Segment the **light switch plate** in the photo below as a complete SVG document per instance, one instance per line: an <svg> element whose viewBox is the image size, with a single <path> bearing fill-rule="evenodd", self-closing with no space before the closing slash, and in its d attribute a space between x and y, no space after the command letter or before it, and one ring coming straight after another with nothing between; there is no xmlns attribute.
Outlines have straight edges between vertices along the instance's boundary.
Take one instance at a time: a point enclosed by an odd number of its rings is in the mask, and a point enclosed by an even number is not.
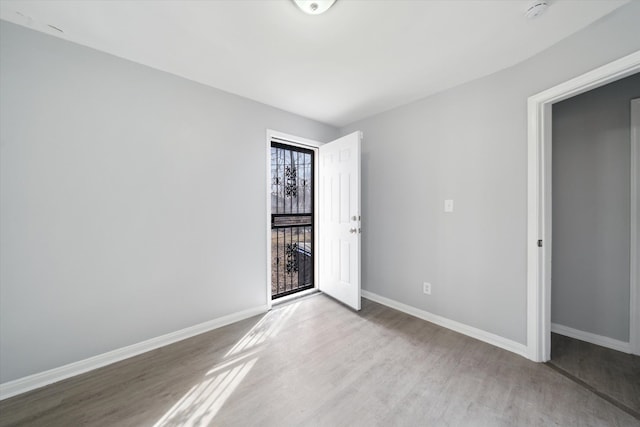
<svg viewBox="0 0 640 427"><path fill-rule="evenodd" d="M447 213L453 212L454 206L454 202L452 199L448 199L444 201L444 212L448 212Z"/></svg>

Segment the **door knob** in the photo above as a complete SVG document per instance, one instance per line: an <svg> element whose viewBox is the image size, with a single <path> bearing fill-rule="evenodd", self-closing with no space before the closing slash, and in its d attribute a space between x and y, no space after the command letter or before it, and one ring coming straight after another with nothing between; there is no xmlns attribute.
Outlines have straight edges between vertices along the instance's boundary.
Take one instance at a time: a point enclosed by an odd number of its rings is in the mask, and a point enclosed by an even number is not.
<svg viewBox="0 0 640 427"><path fill-rule="evenodd" d="M357 229L356 228L352 228L348 231L351 233L352 233L352 234L357 232Z"/></svg>

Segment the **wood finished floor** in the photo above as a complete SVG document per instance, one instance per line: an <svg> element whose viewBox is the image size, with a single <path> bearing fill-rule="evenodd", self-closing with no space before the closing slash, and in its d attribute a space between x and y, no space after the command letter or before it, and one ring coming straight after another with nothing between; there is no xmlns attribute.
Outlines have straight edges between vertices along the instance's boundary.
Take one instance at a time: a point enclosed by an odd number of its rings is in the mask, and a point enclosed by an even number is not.
<svg viewBox="0 0 640 427"><path fill-rule="evenodd" d="M247 320L0 402L0 425L77 426L166 426L170 425L271 426L640 426L640 421L576 384L544 364L537 364L511 353L366 300L360 313L355 313L323 295L299 300Z"/></svg>
<svg viewBox="0 0 640 427"><path fill-rule="evenodd" d="M573 376L628 408L633 412L640 415L640 356L631 355L568 337L552 333L551 341L552 345L551 363Z"/></svg>

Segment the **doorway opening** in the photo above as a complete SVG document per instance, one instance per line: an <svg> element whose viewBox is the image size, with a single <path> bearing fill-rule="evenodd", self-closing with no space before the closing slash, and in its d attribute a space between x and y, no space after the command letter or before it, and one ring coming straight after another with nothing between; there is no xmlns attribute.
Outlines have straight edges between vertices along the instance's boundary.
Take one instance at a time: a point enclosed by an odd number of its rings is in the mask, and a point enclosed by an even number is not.
<svg viewBox="0 0 640 427"><path fill-rule="evenodd" d="M631 161L634 143L631 137L631 128L635 113L629 114L634 96L640 96L640 72L554 104L552 108L552 206L553 240L551 244L551 351L549 364L557 371L594 389L600 396L633 414L640 414L640 399L634 374L640 370L640 356L631 355L630 336L632 322L630 296L634 282L631 276L633 255L632 230L634 222L631 185L638 180Z"/></svg>
<svg viewBox="0 0 640 427"><path fill-rule="evenodd" d="M271 270L271 299L273 300L315 287L315 252L314 248L315 204L315 155L314 150L272 140L270 149L270 162L271 236L270 240L271 254L270 266Z"/></svg>
<svg viewBox="0 0 640 427"><path fill-rule="evenodd" d="M361 309L361 280L360 263L361 259L360 160L362 132L356 131L325 144L267 129L266 143L266 238L267 263L266 276L267 308L271 308L276 299L280 303L319 291L357 311Z"/></svg>
<svg viewBox="0 0 640 427"><path fill-rule="evenodd" d="M631 75L640 71L640 52L636 52L528 98L528 180L527 283L527 339L528 355L531 360L545 362L550 361L551 345L551 251L552 241L551 164L552 138L551 131L552 119L551 110L553 104ZM637 281L638 265L632 258L630 292L629 296L631 321L629 336L629 346L634 354L640 353L640 322L637 322L640 303L640 294ZM632 253L636 255L637 244L636 240L632 235ZM631 214L631 218L636 218L637 212Z"/></svg>

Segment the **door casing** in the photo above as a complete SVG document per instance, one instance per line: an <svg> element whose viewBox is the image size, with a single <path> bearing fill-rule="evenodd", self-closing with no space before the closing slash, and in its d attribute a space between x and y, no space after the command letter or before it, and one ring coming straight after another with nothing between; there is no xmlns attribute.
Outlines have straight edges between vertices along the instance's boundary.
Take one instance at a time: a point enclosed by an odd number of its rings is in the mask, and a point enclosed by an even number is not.
<svg viewBox="0 0 640 427"><path fill-rule="evenodd" d="M636 73L640 71L640 50L631 54L532 96L528 98L528 193L527 226L527 354L529 359L539 362L550 361L551 343L551 247L552 237L551 184L552 104L610 83ZM640 324L638 324L640 305L637 279L633 282L637 275L637 270L632 273L631 294L630 303L631 313L630 347L637 355L640 351ZM637 239L634 247L630 253L637 253ZM631 262L637 267L637 263Z"/></svg>

